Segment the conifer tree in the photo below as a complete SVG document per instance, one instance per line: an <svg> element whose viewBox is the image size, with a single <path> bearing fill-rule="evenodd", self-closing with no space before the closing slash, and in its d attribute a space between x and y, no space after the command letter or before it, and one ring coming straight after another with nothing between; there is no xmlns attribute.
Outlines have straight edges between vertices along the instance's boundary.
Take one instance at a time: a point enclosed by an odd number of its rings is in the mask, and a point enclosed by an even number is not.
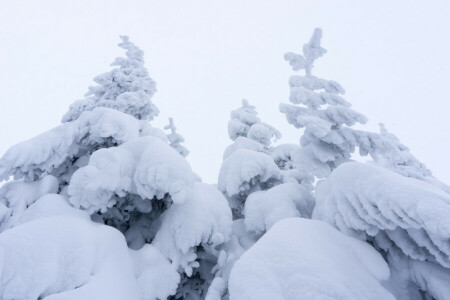
<svg viewBox="0 0 450 300"><path fill-rule="evenodd" d="M150 78L147 70L144 65L144 52L129 40L129 36L121 36L122 42L118 45L126 51L126 58L119 57L110 65L116 67L108 72L99 75L93 79L98 84L95 86L90 86L85 98L77 101L72 104L68 112L63 116L62 121L65 122L76 120L84 111L90 111L96 107L108 107L128 114L138 119L147 120L151 120L158 115L159 111L157 107L150 101L156 90L156 83Z"/></svg>
<svg viewBox="0 0 450 300"><path fill-rule="evenodd" d="M170 133L166 135L168 139L171 147L175 149L178 153L184 157L185 157L189 154L189 150L181 144L186 140L180 134L176 132L176 128L174 124L173 118L169 118L169 124L164 127L165 130L170 129Z"/></svg>

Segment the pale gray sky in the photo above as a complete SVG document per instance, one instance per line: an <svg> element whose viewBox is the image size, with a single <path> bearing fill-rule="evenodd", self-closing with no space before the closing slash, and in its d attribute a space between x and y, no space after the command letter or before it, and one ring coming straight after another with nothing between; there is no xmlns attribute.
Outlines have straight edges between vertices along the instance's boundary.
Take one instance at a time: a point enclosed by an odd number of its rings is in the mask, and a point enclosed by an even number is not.
<svg viewBox="0 0 450 300"><path fill-rule="evenodd" d="M449 93L445 89L450 79L450 1L335 1L242 1L117 1L109 0L39 1L0 1L0 155L14 144L34 136L59 124L60 118L73 101L82 97L95 76L110 69L109 64L123 52L116 45L121 34L126 34L145 51L146 64L152 77L158 84L158 91L153 100L162 112L153 125L161 127L171 115L191 152L188 158L194 170L207 182L215 182L222 160L222 152L230 142L227 135L227 123L230 111L239 106L243 97L256 106L261 118L283 132L282 142L298 142L301 132L290 126L278 111L278 103L288 101L288 78L293 73L282 57L285 51L300 51L302 44L308 40L315 26L324 29L323 45L329 53L316 62L315 75L340 82L347 91L346 98L355 108L370 119L367 129L376 131L378 122L384 122L389 130L399 136L402 142L444 182L450 183L450 117Z"/></svg>

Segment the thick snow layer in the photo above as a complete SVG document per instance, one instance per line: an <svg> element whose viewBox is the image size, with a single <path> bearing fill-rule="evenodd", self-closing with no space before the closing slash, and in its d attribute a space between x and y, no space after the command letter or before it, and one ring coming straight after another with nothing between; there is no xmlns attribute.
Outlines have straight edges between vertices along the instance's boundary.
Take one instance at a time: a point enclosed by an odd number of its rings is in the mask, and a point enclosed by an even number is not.
<svg viewBox="0 0 450 300"><path fill-rule="evenodd" d="M58 192L58 181L54 176L48 175L39 180L34 182L12 181L5 183L0 189L0 201L4 206L2 215L4 216L0 220L0 229L3 230L12 226L22 213L39 198L45 194Z"/></svg>
<svg viewBox="0 0 450 300"><path fill-rule="evenodd" d="M261 122L253 125L249 128L247 135L247 137L267 147L271 144L272 140L276 141L281 138L281 133L273 127L267 124Z"/></svg>
<svg viewBox="0 0 450 300"><path fill-rule="evenodd" d="M266 152L265 147L261 144L253 140L246 137L240 136L236 138L236 140L229 146L228 146L224 152L223 157L224 160L239 149L245 149L260 152Z"/></svg>
<svg viewBox="0 0 450 300"><path fill-rule="evenodd" d="M171 264L157 248L149 244L147 244L139 250L130 250L130 254L134 265L134 271L140 287L142 299L167 299L167 296L174 295L178 286L180 280L180 276L175 266Z"/></svg>
<svg viewBox="0 0 450 300"><path fill-rule="evenodd" d="M279 168L285 170L294 168L294 163L293 161L296 154L301 149L299 145L291 144L281 144L271 149L270 154Z"/></svg>
<svg viewBox="0 0 450 300"><path fill-rule="evenodd" d="M220 170L218 182L218 187L222 192L226 192L229 197L248 192L254 185L272 180L276 180L281 178L280 170L279 170L272 157L264 153L244 149L240 149L231 154L223 163Z"/></svg>
<svg viewBox="0 0 450 300"><path fill-rule="evenodd" d="M104 211L116 203L115 195L122 197L129 193L135 194L145 199L156 197L161 200L167 193L171 195L174 202L179 203L183 202L193 182L199 180L198 176L194 174L185 159L166 143L155 137L141 137L117 147L98 150L91 155L88 165L76 171L72 177L68 190L70 201L75 207L81 207L90 211Z"/></svg>
<svg viewBox="0 0 450 300"><path fill-rule="evenodd" d="M59 167L68 160L80 157L94 145L111 144L120 144L129 140L139 137L139 121L131 116L112 109L104 108L97 108L92 111L84 112L76 121L63 124L54 128L27 141L18 144L10 148L0 160L0 180L5 180L12 175L16 178L20 178L24 177L32 179L41 175L43 172L50 173Z"/></svg>
<svg viewBox="0 0 450 300"><path fill-rule="evenodd" d="M23 213L18 216L10 226L15 226L43 218L58 216L63 216L79 218L85 220L90 221L90 217L88 213L84 211L75 208L69 204L68 200L61 196L57 194L46 194L40 198L26 209Z"/></svg>
<svg viewBox="0 0 450 300"><path fill-rule="evenodd" d="M139 119L152 120L159 112L156 106L151 102L151 98L156 91L156 83L149 77L147 69L144 66L143 51L131 42L127 36L121 36L122 42L118 45L126 51L126 58L117 58L111 65L119 67L93 78L98 85L89 87L89 92L86 94L87 98L76 101L70 107L68 112L63 116L62 121L67 122L75 120L85 111L90 111L98 107L106 107L114 109L130 115Z"/></svg>
<svg viewBox="0 0 450 300"><path fill-rule="evenodd" d="M185 203L175 203L161 216L162 222L161 226L152 244L156 246L160 251L176 265L181 267L188 275L192 274L192 269L199 265L195 262L196 256L194 247L202 244L216 246L228 241L230 237L232 220L231 211L225 198L217 189L210 185L197 182L187 195Z"/></svg>
<svg viewBox="0 0 450 300"><path fill-rule="evenodd" d="M246 199L244 212L245 218L245 223L247 230L260 234L268 230L277 222L283 219L294 217L303 217L310 218L314 205L314 198L307 188L297 183L285 183L276 186L266 191L258 191L251 194Z"/></svg>
<svg viewBox="0 0 450 300"><path fill-rule="evenodd" d="M0 298L22 300L44 298L50 300L62 299L66 300L73 299L139 299L139 288L133 272L132 264L123 235L112 227L95 224L89 221L65 216L44 218L26 223L7 230L0 235Z"/></svg>
<svg viewBox="0 0 450 300"><path fill-rule="evenodd" d="M450 232L450 195L426 182L402 176L383 168L372 165L352 162L341 165L326 179L317 184L316 193L316 207L314 211L314 218L323 220L335 226L342 231L358 235L365 239L366 235L375 237L375 241L379 247L386 250L393 246L400 248L403 253L413 259L424 260L437 263L445 267L450 267L450 244L449 240Z"/></svg>
<svg viewBox="0 0 450 300"><path fill-rule="evenodd" d="M346 236L325 223L320 221L297 218L283 220L277 223L252 247L237 261L231 272L229 286L230 300L266 300L327 299L357 300L370 299L395 299L379 282L389 279L389 270L383 259L374 249L364 242Z"/></svg>
<svg viewBox="0 0 450 300"><path fill-rule="evenodd" d="M437 265L432 263L410 260L409 263L411 276L413 281L417 284L422 291L427 291L434 299L441 300L445 300L449 298L450 292L450 270Z"/></svg>

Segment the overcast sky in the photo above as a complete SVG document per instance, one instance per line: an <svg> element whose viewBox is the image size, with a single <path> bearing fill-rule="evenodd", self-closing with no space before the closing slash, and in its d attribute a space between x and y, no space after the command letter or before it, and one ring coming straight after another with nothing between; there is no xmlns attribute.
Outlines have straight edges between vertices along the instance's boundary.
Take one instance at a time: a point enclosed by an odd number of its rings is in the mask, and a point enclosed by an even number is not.
<svg viewBox="0 0 450 300"><path fill-rule="evenodd" d="M57 125L70 104L84 95L94 76L110 70L109 64L124 52L117 46L119 35L126 34L145 52L146 65L159 90L152 100L162 112L153 124L158 127L165 125L168 117L172 116L191 153L188 157L193 169L207 182L216 182L224 149L232 142L228 139L227 126L230 111L240 106L242 97L248 99L257 109L262 120L278 128L283 134L282 142L298 143L301 131L290 126L278 110L279 103L288 101L288 77L294 73L283 59L284 51L299 52L316 26L324 30L322 44L329 52L315 63L314 75L340 82L346 90L346 99L352 103L354 108L368 117L370 121L363 129L378 131L377 123L382 122L408 146L414 155L431 169L436 177L450 185L450 98L448 90L450 79L450 1L335 1L243 1L116 1L108 0L38 1L0 1L0 155L14 144L37 135Z"/></svg>

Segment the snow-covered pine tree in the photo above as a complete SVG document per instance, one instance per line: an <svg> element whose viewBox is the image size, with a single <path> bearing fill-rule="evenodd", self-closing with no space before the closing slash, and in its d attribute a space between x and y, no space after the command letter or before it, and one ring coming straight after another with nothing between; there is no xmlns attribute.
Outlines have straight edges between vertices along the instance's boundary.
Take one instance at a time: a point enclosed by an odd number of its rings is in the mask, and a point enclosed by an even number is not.
<svg viewBox="0 0 450 300"><path fill-rule="evenodd" d="M144 52L133 43L129 41L129 36L121 36L122 42L118 45L126 51L126 58L118 57L110 66L117 66L111 71L99 75L93 79L98 85L89 87L89 91L85 94L86 98L77 101L72 104L68 112L63 116L62 121L67 122L75 120L85 111L90 111L97 107L108 107L123 112L141 120L151 120L158 115L159 111L157 107L150 101L156 90L156 84L150 77L147 70L144 65Z"/></svg>
<svg viewBox="0 0 450 300"><path fill-rule="evenodd" d="M291 156L299 147L295 145L283 144L273 147L272 140L277 140L282 136L277 129L260 121L254 106L244 99L241 107L231 112L231 118L228 124L229 137L234 142L224 152L224 159L219 175L218 187L227 198L233 213L233 231L230 241L220 246L218 264L215 269L215 277L208 289L207 300L216 300L229 297L228 290L228 280L234 264L246 250L250 248L257 240L277 222L283 219L294 217L310 217L314 206L314 200L311 192L312 188L313 177L308 174L293 169Z"/></svg>
<svg viewBox="0 0 450 300"><path fill-rule="evenodd" d="M314 62L327 51L321 47L322 30L316 28L309 42L303 46L303 55L296 54L291 52L285 53L285 58L295 71L305 70L305 76L294 75L289 79L290 93L289 101L293 104L280 104L280 111L285 114L288 122L298 128L305 128L304 134L301 138L302 149L298 153L295 159L298 168L312 173L318 177L325 177L341 163L348 160L358 144L358 141L354 134L355 130L350 127L356 123L365 123L366 119L363 115L351 109L351 105L341 96L345 91L337 82L316 77L311 74Z"/></svg>
<svg viewBox="0 0 450 300"><path fill-rule="evenodd" d="M268 154L272 138L279 139L281 135L276 129L269 125L261 122L254 106L250 105L248 101L244 99L241 107L231 112L231 118L228 124L228 132L230 137L233 142L224 152L224 160L220 170L218 184L219 189L228 197L235 218L241 218L243 214L244 205L246 197L252 192L258 190L265 190L277 184L281 179L281 174L272 157Z"/></svg>
<svg viewBox="0 0 450 300"><path fill-rule="evenodd" d="M305 76L292 76L290 80L291 95L290 101L301 106L281 104L280 109L286 116L289 122L299 128L306 128L301 140L302 147L294 157L294 166L300 170L306 170L318 177L327 177L316 184L316 206L313 213L314 218L326 221L345 233L358 237L372 244L386 259L392 274L387 288L399 299L445 299L450 292L446 283L450 277L450 244L448 240L450 233L446 215L450 214L450 197L447 186L431 176L431 172L409 152L408 148L401 144L397 137L387 132L382 124L380 134L350 128L354 123L365 123L365 117L350 108L350 104L340 96L345 91L335 82L314 77L311 72L314 61L326 52L320 45L321 33L320 29L316 29L309 43L303 46L303 55L288 53L284 56L295 70L305 69ZM374 161L371 165L348 161L357 146L361 155L370 154Z"/></svg>
<svg viewBox="0 0 450 300"><path fill-rule="evenodd" d="M180 144L186 140L180 134L176 132L176 128L174 124L173 118L169 118L169 124L164 127L164 129L168 130L169 128L170 132L167 136L169 142L171 147L175 149L178 153L184 157L185 157L189 154L189 150L184 146Z"/></svg>
<svg viewBox="0 0 450 300"><path fill-rule="evenodd" d="M231 231L231 211L224 196L214 187L201 182L184 158L170 146L163 131L151 127L148 122L157 114L157 108L149 101L155 86L143 65L143 52L123 36L121 46L127 50L127 58L114 61L120 67L96 78L99 86L91 87L89 97L74 104L63 118L64 123L34 138L11 147L0 160L0 179L7 180L13 175L16 179L8 182L0 188L0 229L12 233L0 236L0 256L9 258L0 267L0 299L35 299L56 294L74 299L101 298L106 295L107 299L165 299L171 296L175 299L199 299L204 297L208 286L213 279L211 271L216 263L218 255L216 247L228 241ZM48 239L42 235L47 232L53 237ZM69 265L78 267L67 267L64 260L70 261ZM34 266L35 259L43 262ZM28 251L16 251L22 247ZM28 281L27 287L20 285ZM73 237L75 242L67 243ZM31 235L36 239L26 239ZM53 274L50 269L59 271Z"/></svg>

